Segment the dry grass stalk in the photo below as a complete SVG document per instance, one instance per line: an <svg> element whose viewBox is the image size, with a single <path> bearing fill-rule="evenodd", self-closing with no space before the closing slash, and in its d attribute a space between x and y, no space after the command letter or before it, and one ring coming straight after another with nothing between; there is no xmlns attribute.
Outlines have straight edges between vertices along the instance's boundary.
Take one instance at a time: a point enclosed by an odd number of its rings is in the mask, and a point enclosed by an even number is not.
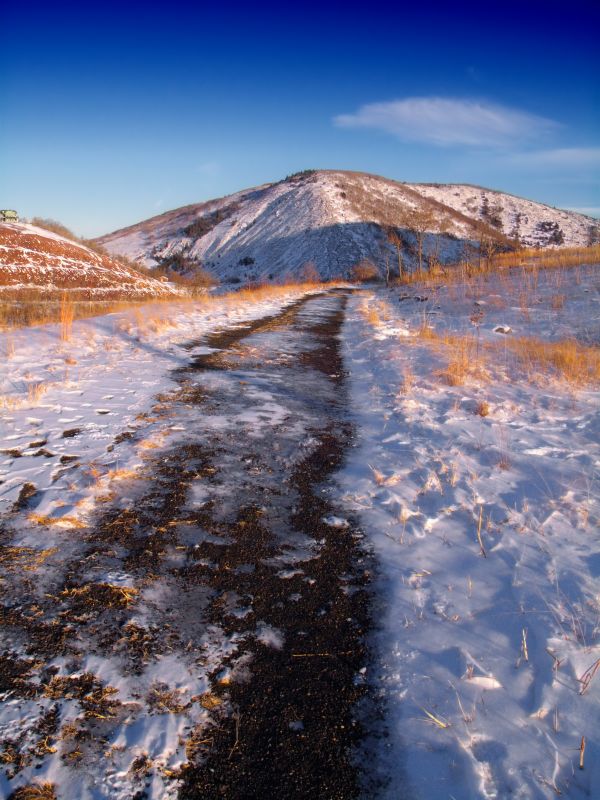
<svg viewBox="0 0 600 800"><path fill-rule="evenodd" d="M156 683L151 686L146 699L149 706L158 713L169 713L178 714L183 712L190 706L190 702L185 698L183 690L169 689L166 684Z"/></svg>
<svg viewBox="0 0 600 800"><path fill-rule="evenodd" d="M424 721L431 721L433 724L442 729L450 728L450 723L446 721L442 718L436 716L424 708L420 706L418 707L427 715L427 719Z"/></svg>
<svg viewBox="0 0 600 800"><path fill-rule="evenodd" d="M67 515L60 517L52 517L32 512L26 516L30 522L47 527L53 526L68 529L82 529L87 527L85 523L73 516Z"/></svg>
<svg viewBox="0 0 600 800"><path fill-rule="evenodd" d="M581 739L579 751L579 769L582 770L584 769L584 760L586 745L586 737L582 735Z"/></svg>
<svg viewBox="0 0 600 800"><path fill-rule="evenodd" d="M486 550L485 549L482 538L482 531L483 511L483 507L484 506L480 505L478 521L477 530L477 538L480 548L480 554L485 558L487 558Z"/></svg>
<svg viewBox="0 0 600 800"><path fill-rule="evenodd" d="M7 290L0 292L0 326L20 328L53 323L62 323L63 314L73 313L71 321L133 309L164 308L166 314L171 314L173 309L188 309L199 312L205 308L225 302L238 305L284 296L292 292L303 292L321 288L325 290L336 283L297 282L280 285L266 284L219 295L189 293L176 297L172 295L158 296L143 299L122 297L122 293L115 296L105 295L105 299L99 299L87 290L53 290L34 288L20 291L12 296Z"/></svg>
<svg viewBox="0 0 600 800"><path fill-rule="evenodd" d="M5 568L11 570L15 569L33 572L45 563L45 561L58 551L58 547L53 547L40 550L31 547L21 546L4 547L0 552L0 564Z"/></svg>
<svg viewBox="0 0 600 800"><path fill-rule="evenodd" d="M474 336L451 334L439 334L425 323L418 332L418 337L438 348L447 358L447 367L436 372L449 386L456 386L463 385L468 379L473 378L483 379L487 378L484 360L477 341Z"/></svg>
<svg viewBox="0 0 600 800"><path fill-rule="evenodd" d="M596 674L600 669L600 657L585 671L579 680L581 687L579 694L582 695L586 692Z"/></svg>
<svg viewBox="0 0 600 800"><path fill-rule="evenodd" d="M404 371L400 391L402 394L406 395L410 394L415 385L416 379L414 373L408 366Z"/></svg>
<svg viewBox="0 0 600 800"><path fill-rule="evenodd" d="M10 326L6 331L4 348L5 352L5 356L7 360L11 359L15 353L15 345L13 335Z"/></svg>
<svg viewBox="0 0 600 800"><path fill-rule="evenodd" d="M46 392L48 388L46 385L40 382L41 383L32 383L28 385L27 390L28 396L28 400L30 404L37 404L41 398Z"/></svg>
<svg viewBox="0 0 600 800"><path fill-rule="evenodd" d="M527 637L527 631L524 627L522 630L522 641L521 648L523 657L526 662L530 661L529 660L528 652Z"/></svg>
<svg viewBox="0 0 600 800"><path fill-rule="evenodd" d="M70 341L72 332L72 327L74 316L74 306L72 301L65 292L61 298L60 313L60 335L61 341L66 342Z"/></svg>

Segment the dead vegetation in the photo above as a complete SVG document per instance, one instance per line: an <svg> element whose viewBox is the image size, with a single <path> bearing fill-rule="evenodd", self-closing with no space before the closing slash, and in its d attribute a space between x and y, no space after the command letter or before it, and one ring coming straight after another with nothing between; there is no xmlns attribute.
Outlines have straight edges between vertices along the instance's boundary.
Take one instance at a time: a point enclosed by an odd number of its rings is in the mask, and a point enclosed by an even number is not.
<svg viewBox="0 0 600 800"><path fill-rule="evenodd" d="M103 685L93 673L84 673L80 675L54 676L48 683L43 686L43 696L54 700L67 699L77 700L83 712L84 719L107 719L115 717L118 709L122 704L114 697L118 692L117 688L107 685Z"/></svg>
<svg viewBox="0 0 600 800"><path fill-rule="evenodd" d="M82 610L88 610L92 608L126 608L139 596L139 590L132 587L124 587L106 583L90 583L83 586L63 589L59 597L71 600L74 606Z"/></svg>
<svg viewBox="0 0 600 800"><path fill-rule="evenodd" d="M594 385L600 383L600 347L588 346L583 345L572 339L549 342L536 337L519 337L509 339L506 344L509 351L513 353L527 373L531 375L541 374L559 379L576 386Z"/></svg>
<svg viewBox="0 0 600 800"><path fill-rule="evenodd" d="M47 782L36 784L31 784L19 788L11 794L9 800L57 800L54 784Z"/></svg>
<svg viewBox="0 0 600 800"><path fill-rule="evenodd" d="M394 282L399 285L409 285L415 283L429 284L442 282L446 284L469 284L474 278L499 273L510 273L515 270L522 270L523 274L535 275L537 270L542 269L564 271L580 266L594 264L600 262L600 244L587 247L563 248L556 250L529 248L506 252L475 250L471 253L465 253L465 257L459 263L445 264L435 263L426 271L403 272L402 278L396 278ZM562 307L559 298L556 302Z"/></svg>
<svg viewBox="0 0 600 800"><path fill-rule="evenodd" d="M183 307L199 310L221 302L250 303L281 296L297 291L306 291L322 287L327 289L327 284L310 281L278 285L262 284L219 295L207 293L205 288L195 293L187 292L177 296L157 296L142 298L126 298L121 294L113 298L97 299L86 290L67 290L57 291L41 289L29 289L13 295L7 291L0 293L0 332L17 328L54 323L61 323L61 333L68 342L73 321L133 309L144 315L149 307L164 308L160 315L153 316L167 320L172 308ZM14 345L9 341L10 356L14 355ZM160 320L156 322L160 329Z"/></svg>
<svg viewBox="0 0 600 800"><path fill-rule="evenodd" d="M471 379L480 380L485 380L489 379L486 360L483 355L479 340L473 335L460 335L448 333L439 333L425 323L420 328L417 335L420 340L425 342L435 349L446 361L446 366L435 371L435 375L442 379L448 386L459 386Z"/></svg>
<svg viewBox="0 0 600 800"><path fill-rule="evenodd" d="M418 330L417 338L429 345L446 360L446 366L436 370L434 374L450 386L461 386L471 379L486 383L492 379L492 368L507 367L507 356L513 355L513 363L528 380L555 379L576 387L600 385L600 347L583 345L572 338L551 342L535 337L508 338L501 343L479 341L478 336L438 332L425 324ZM485 400L477 405L476 413L483 417L489 415L489 404Z"/></svg>

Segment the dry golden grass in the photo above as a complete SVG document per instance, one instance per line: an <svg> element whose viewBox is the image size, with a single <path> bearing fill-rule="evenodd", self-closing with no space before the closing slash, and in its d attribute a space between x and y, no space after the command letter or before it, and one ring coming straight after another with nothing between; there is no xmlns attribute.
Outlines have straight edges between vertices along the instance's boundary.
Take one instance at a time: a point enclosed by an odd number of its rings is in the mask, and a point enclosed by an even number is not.
<svg viewBox="0 0 600 800"><path fill-rule="evenodd" d="M27 515L27 519L31 522L46 527L56 527L68 529L82 529L86 527L86 524L79 519L73 516L67 515L60 517L52 517L31 512Z"/></svg>
<svg viewBox="0 0 600 800"><path fill-rule="evenodd" d="M46 384L39 382L41 383L32 383L28 385L28 399L29 403L33 404L37 404L41 398L46 392L48 390L48 386Z"/></svg>
<svg viewBox="0 0 600 800"><path fill-rule="evenodd" d="M363 317L368 323L374 327L381 327L384 323L389 321L392 317L391 309L388 302L384 299L365 299L361 305L360 310Z"/></svg>
<svg viewBox="0 0 600 800"><path fill-rule="evenodd" d="M57 800L57 796L53 784L49 782L42 782L44 783L32 784L18 788L11 797L11 800Z"/></svg>
<svg viewBox="0 0 600 800"><path fill-rule="evenodd" d="M18 788L11 796L11 800L57 800L57 796L54 788L54 784L45 781L44 783L32 784Z"/></svg>
<svg viewBox="0 0 600 800"><path fill-rule="evenodd" d="M107 607L116 607L121 608L126 607L138 597L139 591L137 588L120 586L108 583L95 583L63 590L60 594L61 597L68 598L77 598L86 602L92 605L101 605Z"/></svg>
<svg viewBox="0 0 600 800"><path fill-rule="evenodd" d="M169 689L165 684L155 683L151 687L146 698L149 707L158 713L181 713L189 707L190 703L186 697L183 690Z"/></svg>
<svg viewBox="0 0 600 800"><path fill-rule="evenodd" d="M400 386L400 394L406 395L410 394L414 387L416 382L416 378L413 371L410 367L406 367L403 372L402 382Z"/></svg>
<svg viewBox="0 0 600 800"><path fill-rule="evenodd" d="M518 267L531 265L546 269L568 268L584 264L598 263L600 259L600 244L589 247L581 247L554 249L544 249L528 248L509 253L498 253L493 258L494 267Z"/></svg>
<svg viewBox="0 0 600 800"><path fill-rule="evenodd" d="M516 357L529 373L550 375L574 385L581 386L600 383L600 347L582 345L575 340L569 339L552 342L548 342L535 337L520 337L507 340L506 346Z"/></svg>
<svg viewBox="0 0 600 800"><path fill-rule="evenodd" d="M4 292L0 297L0 326L15 328L28 327L52 323L61 323L61 313L62 299L66 292L58 293L32 291L11 299ZM112 313L148 304L148 300L141 301L127 300L91 300L84 298L79 298L76 293L69 292L68 296L72 309L74 320ZM162 298L156 298L151 302L163 302ZM168 302L173 302L173 298L168 298Z"/></svg>
<svg viewBox="0 0 600 800"><path fill-rule="evenodd" d="M479 401L476 408L476 414L482 417L485 417L489 415L490 409L489 403L486 401Z"/></svg>
<svg viewBox="0 0 600 800"><path fill-rule="evenodd" d="M512 252L498 253L491 257L440 266L431 272L424 272L420 274L416 271L411 273L405 273L402 278L395 281L396 284L428 283L437 283L441 280L445 283L468 283L478 276L495 273L510 272L520 267L524 275L530 273L535 276L539 269L565 271L585 264L596 264L600 262L600 244L589 247L563 248L559 250L539 249L523 249Z"/></svg>
<svg viewBox="0 0 600 800"><path fill-rule="evenodd" d="M282 285L266 284L218 295L210 294L203 290L199 293L189 293L178 296L159 296L143 299L116 298L103 300L90 298L77 290L56 291L33 289L21 292L13 297L7 292L0 294L0 329L27 327L52 323L63 323L63 316L72 315L70 325L75 320L135 309L145 313L149 307L158 306L165 309L169 306L201 309L222 302L240 305L283 296L296 291L308 291L321 288L326 289L336 283L299 282ZM160 327L166 319L167 310L160 312L150 310L155 326Z"/></svg>
<svg viewBox="0 0 600 800"><path fill-rule="evenodd" d="M106 474L107 480L112 482L115 481L130 480L135 479L139 477L139 473L134 470L125 468L111 470Z"/></svg>
<svg viewBox="0 0 600 800"><path fill-rule="evenodd" d="M5 568L11 570L22 570L34 572L45 563L45 561L57 552L59 548L53 547L40 550L34 548L22 546L13 546L0 549L0 564Z"/></svg>
<svg viewBox="0 0 600 800"><path fill-rule="evenodd" d="M74 316L74 305L72 301L65 292L61 300L60 311L60 337L62 342L67 342L71 339L72 327Z"/></svg>
<svg viewBox="0 0 600 800"><path fill-rule="evenodd" d="M447 361L446 367L436 371L436 375L450 386L459 386L471 379L485 380L489 378L486 368L486 363L482 349L474 336L459 335L447 333L441 335L424 323L418 333L418 337L435 348Z"/></svg>
<svg viewBox="0 0 600 800"><path fill-rule="evenodd" d="M435 348L448 359L447 366L435 373L451 386L463 385L468 379L490 380L488 368L492 365L494 355L499 357L498 364L506 359L506 353L512 354L529 379L547 377L565 381L572 386L581 387L600 384L600 347L584 345L571 338L550 342L534 337L508 337L501 342L479 343L474 335L460 335L449 333L439 333L424 324L418 332L418 338ZM490 412L487 403L481 403L476 412L483 416Z"/></svg>
<svg viewBox="0 0 600 800"><path fill-rule="evenodd" d="M4 342L4 354L7 360L9 360L14 356L15 352L15 348L14 339L12 331L12 327L8 326L5 331L0 326L0 333L5 332Z"/></svg>

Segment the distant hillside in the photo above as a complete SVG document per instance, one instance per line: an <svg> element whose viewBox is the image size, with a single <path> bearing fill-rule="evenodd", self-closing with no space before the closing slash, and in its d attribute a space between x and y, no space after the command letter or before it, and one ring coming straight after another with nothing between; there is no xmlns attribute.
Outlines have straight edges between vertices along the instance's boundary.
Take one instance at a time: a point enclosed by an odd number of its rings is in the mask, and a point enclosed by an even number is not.
<svg viewBox="0 0 600 800"><path fill-rule="evenodd" d="M137 298L177 293L173 287L151 277L147 277L108 256L98 253L88 247L45 229L22 223L0 223L0 298L3 291L19 292L30 290L47 290L62 289L77 290L87 296L100 298L119 297Z"/></svg>
<svg viewBox="0 0 600 800"><path fill-rule="evenodd" d="M435 259L443 263L456 261L485 242L492 242L497 249L511 249L517 245L549 247L586 245L597 221L580 214L556 209L499 192L462 185L406 184L362 173L338 171L306 171L274 184L268 184L215 200L179 208L97 239L112 254L121 254L150 266L161 266L192 274L196 267L203 267L223 281L278 279L289 273L295 275L309 262L315 265L323 279L347 275L352 266L363 259L372 260L382 271L386 262L396 264L399 255L404 268L414 268L419 256L419 238L423 262Z"/></svg>

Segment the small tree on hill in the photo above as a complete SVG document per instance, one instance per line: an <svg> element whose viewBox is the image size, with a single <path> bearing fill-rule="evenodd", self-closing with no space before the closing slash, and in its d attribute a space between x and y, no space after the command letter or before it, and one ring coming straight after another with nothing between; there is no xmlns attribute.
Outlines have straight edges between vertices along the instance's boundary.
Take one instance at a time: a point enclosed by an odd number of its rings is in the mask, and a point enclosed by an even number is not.
<svg viewBox="0 0 600 800"><path fill-rule="evenodd" d="M403 241L394 228L388 229L387 238L390 243L396 250L398 269L398 276L401 280L403 273L403 264L402 253Z"/></svg>
<svg viewBox="0 0 600 800"><path fill-rule="evenodd" d="M428 208L416 208L407 211L404 219L404 223L408 229L415 236L417 248L418 264L418 270L421 274L423 265L423 246L426 233L431 230L435 222L435 218L432 211Z"/></svg>

